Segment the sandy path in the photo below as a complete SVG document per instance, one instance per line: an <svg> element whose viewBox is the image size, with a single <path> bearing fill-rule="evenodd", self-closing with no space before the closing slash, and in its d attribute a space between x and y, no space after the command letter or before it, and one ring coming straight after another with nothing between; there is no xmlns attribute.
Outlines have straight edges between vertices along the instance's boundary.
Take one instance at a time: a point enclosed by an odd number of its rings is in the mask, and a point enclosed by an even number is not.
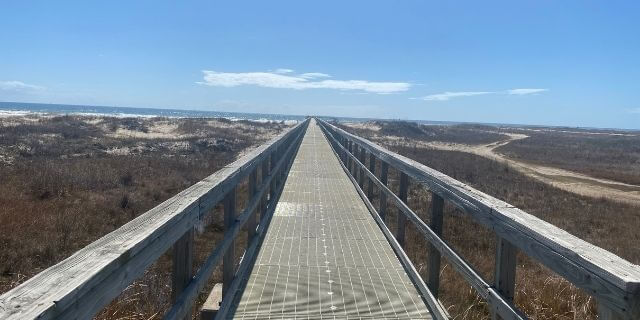
<svg viewBox="0 0 640 320"><path fill-rule="evenodd" d="M508 139L485 145L473 145L437 142L417 142L417 146L431 149L451 151L458 151L470 153L507 164L522 173L528 176L561 189L581 195L599 198L603 197L640 206L640 186L606 179L597 178L563 169L533 164L508 158L494 149L516 140L527 138L528 136L523 134L501 133L510 137ZM378 136L375 140L397 144L409 144L399 137L382 137ZM411 142L409 146L413 146L415 142Z"/></svg>

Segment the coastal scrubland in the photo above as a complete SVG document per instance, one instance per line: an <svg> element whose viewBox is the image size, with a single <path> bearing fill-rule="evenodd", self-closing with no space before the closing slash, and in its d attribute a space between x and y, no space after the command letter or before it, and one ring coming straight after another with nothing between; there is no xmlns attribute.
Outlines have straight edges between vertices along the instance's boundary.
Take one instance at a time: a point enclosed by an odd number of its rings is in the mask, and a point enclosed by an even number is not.
<svg viewBox="0 0 640 320"><path fill-rule="evenodd" d="M41 116L33 116L0 118L0 293L5 292L46 268L64 259L76 251L230 163L248 149L264 142L282 132L287 126L281 123L262 123L219 119L171 118L123 118L96 116ZM97 317L105 319L139 319L160 318L169 304L171 260L168 252L160 259ZM222 235L223 228L221 216L214 214L210 225L196 237L195 264L199 265ZM245 185L241 184L237 203L242 206ZM245 245L243 237L239 237L238 247Z"/></svg>
<svg viewBox="0 0 640 320"><path fill-rule="evenodd" d="M426 126L413 123L397 122L388 124L378 123L340 125L343 129L381 143L387 148L424 164L553 224L587 241L612 252L636 264L640 263L640 249L634 244L640 242L640 206L601 197L589 197L556 188L516 170L507 163L467 152L439 150L418 144L404 143L405 138L402 134L410 133L410 141L434 141L450 143L456 134L455 142L466 144L491 143L500 141L501 136L491 136L479 142L478 138L488 131L498 135L523 131L511 128L507 129L466 126ZM520 253L518 259L515 302L531 319L596 319L596 302L585 293L535 261ZM445 203L444 239L476 269L489 283L493 283L495 236L491 231L475 223L467 214ZM600 153L597 147L621 136L539 131L540 137L532 142L533 147L527 147L528 138L515 141L527 151L521 153L529 159L537 148L545 149L539 141L553 141L553 146L570 145L582 142L583 150L573 152L571 158L565 158L571 151L550 148L547 152L549 158L556 158L566 164L565 168L575 169L590 161L579 158L592 152L602 156L589 158L595 168L622 167L639 160L638 155L631 155L628 160L617 162L618 158ZM486 319L489 315L487 305L449 264L444 263L441 272L441 299L454 319ZM411 225L407 231L407 253L423 277L427 277L428 244ZM408 202L424 221L429 222L430 193L423 187L411 184ZM634 143L632 137L622 136L624 142L611 147L617 150L628 150L633 154ZM388 226L394 230L398 212L389 206ZM392 190L398 191L398 172L390 169L390 183ZM389 132L384 129L387 125L400 135L393 139L383 138ZM419 132L432 132L434 129L447 134L421 137ZM617 171L605 176L612 178L624 171ZM625 181L635 181L630 172ZM503 148L510 149L510 143ZM404 126L408 129L395 129Z"/></svg>
<svg viewBox="0 0 640 320"><path fill-rule="evenodd" d="M581 173L600 178L604 178L635 185L640 185L640 132L587 131L583 130L512 130L528 135L528 138L514 141L495 150L511 158L523 160L528 162L556 167Z"/></svg>

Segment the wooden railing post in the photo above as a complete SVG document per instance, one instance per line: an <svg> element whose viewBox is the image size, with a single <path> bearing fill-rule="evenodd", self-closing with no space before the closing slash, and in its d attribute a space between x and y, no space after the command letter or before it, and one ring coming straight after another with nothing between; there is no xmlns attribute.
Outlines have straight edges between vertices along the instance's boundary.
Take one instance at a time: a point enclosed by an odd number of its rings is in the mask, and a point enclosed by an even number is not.
<svg viewBox="0 0 640 320"><path fill-rule="evenodd" d="M232 240L230 246L223 256L223 288L222 292L223 298L227 296L227 292L230 287L235 275L235 240ZM236 219L236 187L234 186L227 194L224 199L224 223L225 233L231 229Z"/></svg>
<svg viewBox="0 0 640 320"><path fill-rule="evenodd" d="M439 291L439 281L441 262L441 254L431 242L429 243L428 260L428 270L429 276L427 285L436 299ZM431 192L432 197L431 208L431 216L430 227L434 233L440 237L442 236L443 228L443 213L444 199L433 192Z"/></svg>
<svg viewBox="0 0 640 320"><path fill-rule="evenodd" d="M381 190L380 189L379 209L378 211L382 221L385 221L386 217L387 203L387 197L386 193ZM381 160L381 164L380 181L386 186L387 186L388 178L388 163L384 161Z"/></svg>
<svg viewBox="0 0 640 320"><path fill-rule="evenodd" d="M352 174L353 173L352 168L352 163L353 161L351 157L349 156L348 155L347 167L348 171ZM348 145L348 150L349 154L353 154L353 143L350 139L347 143Z"/></svg>
<svg viewBox="0 0 640 320"><path fill-rule="evenodd" d="M274 167L281 159L281 147L282 146L278 145L275 150L275 154ZM279 188L281 181L281 177L280 170L279 170L275 172L274 173L274 177L276 181L276 189Z"/></svg>
<svg viewBox="0 0 640 320"><path fill-rule="evenodd" d="M375 155L372 153L370 153L369 170L371 173L375 175L376 159ZM373 196L373 193L374 183L372 179L368 179L369 183L368 184L368 188L367 197L371 200Z"/></svg>
<svg viewBox="0 0 640 320"><path fill-rule="evenodd" d="M247 244L251 242L256 233L257 221L257 214L258 210L256 210L252 213L251 213L246 223L247 233L247 240L248 238ZM254 198L257 192L257 168L250 173L249 179L249 183L248 187L249 195L249 202Z"/></svg>
<svg viewBox="0 0 640 320"><path fill-rule="evenodd" d="M515 288L516 260L517 248L512 244L506 240L498 236L497 235L496 242L495 270L494 285L496 289L506 301L513 302ZM494 312L492 312L492 319L503 319Z"/></svg>
<svg viewBox="0 0 640 320"><path fill-rule="evenodd" d="M405 230L406 218L404 214L398 212L397 219L397 227L396 238L399 244L404 248L405 242ZM406 204L407 202L408 190L409 184L408 177L406 173L402 172L400 176L400 184L398 197Z"/></svg>
<svg viewBox="0 0 640 320"><path fill-rule="evenodd" d="M345 166L347 165L348 161L348 157L347 152L346 150L342 150L343 162ZM348 142L346 138L344 137L342 137L342 144L345 149L348 149Z"/></svg>
<svg viewBox="0 0 640 320"><path fill-rule="evenodd" d="M359 160L359 161L362 165L363 166L359 166L358 175L359 173L358 179L358 183L361 189L364 189L365 174L366 164L366 150L362 147L360 147Z"/></svg>
<svg viewBox="0 0 640 320"><path fill-rule="evenodd" d="M172 281L172 286L171 299L175 303L181 292L187 287L193 276L193 272L192 268L193 262L193 255L194 235L193 228L190 228L173 246L173 258ZM191 313L189 312L185 319L191 319Z"/></svg>
<svg viewBox="0 0 640 320"><path fill-rule="evenodd" d="M263 188L268 188L270 187L264 184L268 176L269 172L269 164L268 157L266 157L263 161L262 159L261 168L261 184ZM268 193L266 192L265 192L261 201L260 210L260 217L262 217L265 213L266 215L267 205L267 197Z"/></svg>
<svg viewBox="0 0 640 320"><path fill-rule="evenodd" d="M269 169L269 174L272 174L276 164L276 159L275 150L273 150L269 156L269 164L270 162ZM270 201L275 197L276 187L276 179L277 178L273 177L270 183L269 196L269 201Z"/></svg>
<svg viewBox="0 0 640 320"><path fill-rule="evenodd" d="M355 160L355 159L359 159L359 145L358 145L354 143L353 145L353 149L352 154L353 154L355 158L352 162L352 175L356 180L357 183L358 171L358 166Z"/></svg>

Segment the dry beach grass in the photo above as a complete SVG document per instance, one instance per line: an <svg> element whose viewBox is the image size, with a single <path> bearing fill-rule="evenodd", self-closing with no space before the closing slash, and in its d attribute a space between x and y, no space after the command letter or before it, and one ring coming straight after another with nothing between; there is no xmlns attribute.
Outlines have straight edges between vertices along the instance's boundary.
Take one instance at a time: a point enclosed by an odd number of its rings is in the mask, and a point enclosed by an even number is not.
<svg viewBox="0 0 640 320"><path fill-rule="evenodd" d="M120 226L231 162L247 149L262 143L279 133L286 126L278 123L259 123L218 119L120 118L81 116L0 117L0 262L0 292L5 292L46 268L62 260L86 245ZM171 262L169 254L165 255L97 317L107 319L144 319L161 316L169 302ZM221 217L213 215L213 221L196 240L195 265L201 263L223 232ZM242 207L244 191L239 190L238 204ZM245 243L238 240L237 247L242 247Z"/></svg>
<svg viewBox="0 0 640 320"><path fill-rule="evenodd" d="M456 151L435 150L417 145L410 146L387 139L384 147L420 162L493 196L512 204L577 236L612 252L636 264L640 263L640 249L632 244L640 242L640 235L636 232L640 226L640 207L607 199L588 197L562 190L527 176L515 170L507 164L473 154ZM596 303L586 294L536 262L519 253L516 283L516 303L531 319L596 319ZM475 223L465 214L449 205L445 205L445 215L444 238L491 284L493 280L493 273L495 237L490 231ZM441 273L441 298L455 319L484 319L488 317L487 306L474 291L448 264L444 264ZM410 227L407 233L407 254L426 278L427 244L416 230ZM414 185L410 188L409 205L427 222L430 204L430 194L422 187ZM376 129L363 129L363 125L342 127L347 130L375 140L384 130L384 123ZM464 129L471 137L468 142L462 137L455 138L460 142L469 144L478 143L477 137L473 136L474 127L455 127L439 126L437 130L459 132ZM442 137L428 136L429 141L450 141L453 133ZM397 192L397 172L390 171L390 183ZM389 226L393 230L397 213L390 208ZM422 140L419 134L414 134L410 140ZM393 128L405 125L404 123L392 123ZM517 141L526 145L526 139ZM416 124L405 124L411 128ZM571 142L555 141L559 144Z"/></svg>

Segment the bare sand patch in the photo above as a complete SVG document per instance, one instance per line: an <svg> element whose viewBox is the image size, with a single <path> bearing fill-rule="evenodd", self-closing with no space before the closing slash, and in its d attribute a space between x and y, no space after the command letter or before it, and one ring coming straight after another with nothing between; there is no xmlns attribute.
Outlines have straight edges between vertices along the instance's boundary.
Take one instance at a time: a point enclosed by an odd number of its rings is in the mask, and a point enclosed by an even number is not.
<svg viewBox="0 0 640 320"><path fill-rule="evenodd" d="M464 152L473 154L497 161L505 163L524 174L558 188L581 195L598 198L602 197L633 204L640 205L640 186L607 179L598 178L567 170L548 166L544 166L511 159L502 154L495 151L497 147L503 146L513 141L528 138L526 134L508 133L501 133L510 137L508 139L484 145L472 145L455 143L433 142L415 141L396 136L375 136L374 139L383 143L404 145L439 150Z"/></svg>

